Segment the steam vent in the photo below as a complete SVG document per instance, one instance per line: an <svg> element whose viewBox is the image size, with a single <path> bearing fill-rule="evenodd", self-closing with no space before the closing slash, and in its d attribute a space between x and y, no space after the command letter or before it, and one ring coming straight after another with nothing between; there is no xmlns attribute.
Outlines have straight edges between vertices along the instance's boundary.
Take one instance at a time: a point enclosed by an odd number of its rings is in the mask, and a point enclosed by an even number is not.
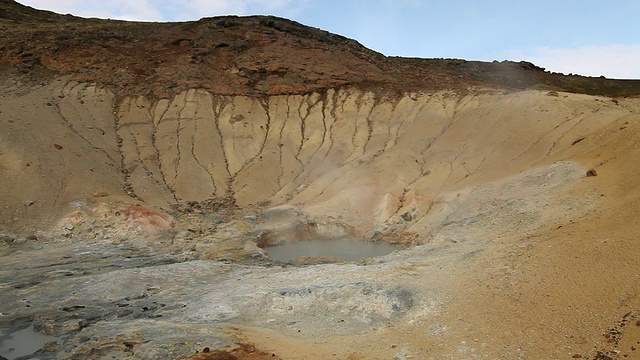
<svg viewBox="0 0 640 360"><path fill-rule="evenodd" d="M347 38L281 18L263 16L207 18L185 23L143 23L81 18L32 9L10 0L0 0L0 355L5 358L72 359L627 359L640 359L640 121L640 81L570 76L549 72L529 62L478 62L461 60L386 57Z"/></svg>

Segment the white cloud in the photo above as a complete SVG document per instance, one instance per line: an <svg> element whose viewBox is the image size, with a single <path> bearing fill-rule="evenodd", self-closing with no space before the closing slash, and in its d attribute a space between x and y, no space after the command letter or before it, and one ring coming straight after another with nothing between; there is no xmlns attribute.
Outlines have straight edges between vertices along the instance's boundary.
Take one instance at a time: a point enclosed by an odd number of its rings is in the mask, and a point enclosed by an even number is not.
<svg viewBox="0 0 640 360"><path fill-rule="evenodd" d="M47 0L19 0L22 4L63 14L70 13L77 16L142 21L166 21L195 20L205 17L225 15L276 14L289 17L294 15L307 4L308 0L190 0L114 0L107 1L101 0L59 0L55 1Z"/></svg>
<svg viewBox="0 0 640 360"><path fill-rule="evenodd" d="M246 15L269 14L276 14L280 16L291 17L295 15L302 8L306 5L307 1L293 0L192 0L188 1L170 0L171 5L181 9L180 14L173 14L171 18L166 20L174 20L198 19L204 17L210 17L224 15Z"/></svg>
<svg viewBox="0 0 640 360"><path fill-rule="evenodd" d="M557 49L545 48L537 49L531 52L514 52L505 53L506 58L514 60L526 60L553 72L570 73L588 76L599 76L603 75L609 78L628 79L640 79L640 45L607 45L603 46L592 46L573 48L561 48Z"/></svg>
<svg viewBox="0 0 640 360"><path fill-rule="evenodd" d="M71 9L77 8L78 0L60 0L53 2L46 0L18 0L18 2L24 5L39 9L52 11L63 14L70 13Z"/></svg>
<svg viewBox="0 0 640 360"><path fill-rule="evenodd" d="M166 9L175 9L173 13L165 12L165 20L173 21L180 20L193 20L205 17L209 17L223 15L243 15L247 13L247 0L241 0L237 1L229 0L192 0L188 1L174 0L170 0L162 2L156 0L157 6L162 6Z"/></svg>
<svg viewBox="0 0 640 360"><path fill-rule="evenodd" d="M146 21L160 21L163 17L151 0L135 0L137 1L125 0L95 1L79 0L58 0L54 2L47 0L20 0L19 2L25 5L40 9L48 10L63 14L69 13L77 16L86 17L94 17L127 20Z"/></svg>

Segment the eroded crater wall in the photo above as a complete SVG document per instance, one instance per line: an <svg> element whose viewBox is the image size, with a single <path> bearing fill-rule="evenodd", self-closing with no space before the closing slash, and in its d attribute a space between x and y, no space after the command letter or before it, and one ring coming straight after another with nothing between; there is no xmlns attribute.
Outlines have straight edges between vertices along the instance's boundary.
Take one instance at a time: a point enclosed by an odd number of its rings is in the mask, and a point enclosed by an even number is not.
<svg viewBox="0 0 640 360"><path fill-rule="evenodd" d="M426 233L443 218L456 201L445 201L452 194L462 194L479 186L562 160L575 158L595 140L588 137L612 124L637 115L637 105L582 95L564 94L553 96L537 90L506 94L484 93L462 96L444 92L416 94L390 99L354 89L329 90L322 93L261 98L242 96L218 96L195 88L170 99L153 100L144 97L117 99L110 92L92 85L61 81L56 84L16 94L9 89L3 90L2 135L3 199L8 199L1 220L14 224L32 215L52 214L76 200L142 202L161 209L177 202L197 201L233 195L238 205L294 205L313 217L349 224L368 236L378 233Z"/></svg>

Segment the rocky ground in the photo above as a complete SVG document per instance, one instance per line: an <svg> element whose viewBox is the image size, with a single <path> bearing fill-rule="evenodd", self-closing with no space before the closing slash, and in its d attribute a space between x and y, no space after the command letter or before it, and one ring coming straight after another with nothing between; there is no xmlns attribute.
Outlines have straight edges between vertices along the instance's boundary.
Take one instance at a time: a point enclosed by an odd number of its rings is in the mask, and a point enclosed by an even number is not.
<svg viewBox="0 0 640 360"><path fill-rule="evenodd" d="M32 323L36 330L62 339L58 344L48 344L42 355L63 358L159 358L258 359L266 357L288 359L323 358L363 359L416 358L575 358L634 358L640 335L635 297L637 280L633 242L633 229L626 229L612 239L602 227L602 214L594 210L607 203L599 193L575 202L574 194L592 186L590 178L570 164L558 164L507 183L526 182L537 188L546 183L550 173L576 177L574 189L543 189L548 191L508 201L499 211L465 215L435 234L433 240L387 256L353 263L284 264L270 261L256 244L258 234L293 215L278 211L278 215L221 208L187 212L176 217L170 230L150 232L148 217L156 216L148 211L130 223L106 224L99 216L87 215L81 221L59 227L60 234L50 234L51 240L3 237L1 322L15 329ZM527 226L550 211L562 212L552 217L561 225L542 226L527 233ZM518 231L499 224L514 221L526 224ZM108 232L96 237L91 234L96 228ZM617 220L626 225L631 214ZM544 211L536 210L542 203L549 203Z"/></svg>
<svg viewBox="0 0 640 360"><path fill-rule="evenodd" d="M148 24L77 18L29 9L9 0L0 2L0 341L21 328L56 337L42 346L37 358L326 359L640 359L639 243L640 155L640 82L552 74L527 62L478 63L461 60L389 58L360 46L358 42L286 20L269 17L225 17L178 24ZM278 262L269 258L269 245L338 236L393 243L403 248L388 255L358 261L318 258Z"/></svg>

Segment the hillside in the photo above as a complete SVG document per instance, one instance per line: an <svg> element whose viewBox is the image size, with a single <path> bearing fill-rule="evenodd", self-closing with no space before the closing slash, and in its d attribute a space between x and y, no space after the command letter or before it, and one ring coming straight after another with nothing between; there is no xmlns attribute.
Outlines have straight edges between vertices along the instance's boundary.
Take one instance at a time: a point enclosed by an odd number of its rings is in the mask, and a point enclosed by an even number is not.
<svg viewBox="0 0 640 360"><path fill-rule="evenodd" d="M412 59L387 57L346 38L281 18L262 16L208 18L188 23L142 23L80 18L36 10L9 0L0 0L0 356L9 332L33 325L35 330L59 337L58 345L46 345L46 354L60 358L327 359L549 358L640 359L640 298L637 266L640 205L640 80L618 80L554 74L525 61L484 63L454 59ZM356 262L303 257L285 264L268 258L270 245L336 237L397 244L405 250Z"/></svg>
<svg viewBox="0 0 640 360"><path fill-rule="evenodd" d="M107 86L118 95L145 95L161 98L174 95L192 88L200 88L219 95L257 95L301 94L347 86L353 86L383 94L425 90L466 90L489 87L516 89L535 88L601 95L631 95L640 92L640 82L551 74L528 62L501 62L487 63L450 59L412 59L387 57L366 48L353 40L285 19L267 16L206 18L198 21L181 23L141 23L79 18L34 10L20 5L11 0L3 0L0 20L2 57L3 77L28 79L34 82L46 81L58 76L70 76L73 80Z"/></svg>

